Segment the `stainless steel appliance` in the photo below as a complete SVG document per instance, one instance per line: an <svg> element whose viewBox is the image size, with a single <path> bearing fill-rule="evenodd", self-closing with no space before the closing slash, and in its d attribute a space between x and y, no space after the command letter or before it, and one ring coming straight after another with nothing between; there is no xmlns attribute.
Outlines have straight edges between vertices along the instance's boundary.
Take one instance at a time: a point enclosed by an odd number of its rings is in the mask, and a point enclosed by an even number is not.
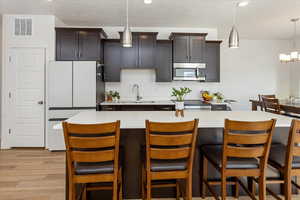
<svg viewBox="0 0 300 200"><path fill-rule="evenodd" d="M206 103L200 100L185 100L184 103L184 108L187 110L211 110L212 107L211 104Z"/></svg>
<svg viewBox="0 0 300 200"><path fill-rule="evenodd" d="M204 63L174 63L173 66L173 80L193 81L200 81L205 82L206 78L205 74L203 70L204 69L206 68L206 64Z"/></svg>

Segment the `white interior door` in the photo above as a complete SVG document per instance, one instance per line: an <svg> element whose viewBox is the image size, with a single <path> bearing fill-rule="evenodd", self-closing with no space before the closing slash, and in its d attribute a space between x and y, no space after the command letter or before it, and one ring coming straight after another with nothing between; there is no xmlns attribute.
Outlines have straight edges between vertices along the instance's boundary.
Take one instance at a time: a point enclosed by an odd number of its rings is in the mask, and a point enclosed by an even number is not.
<svg viewBox="0 0 300 200"><path fill-rule="evenodd" d="M8 85L9 93L8 97L9 107L9 142L11 147L44 147L45 127L44 129L45 108L44 104L45 94L45 49L41 48L14 48L9 51L8 79L9 81Z"/></svg>

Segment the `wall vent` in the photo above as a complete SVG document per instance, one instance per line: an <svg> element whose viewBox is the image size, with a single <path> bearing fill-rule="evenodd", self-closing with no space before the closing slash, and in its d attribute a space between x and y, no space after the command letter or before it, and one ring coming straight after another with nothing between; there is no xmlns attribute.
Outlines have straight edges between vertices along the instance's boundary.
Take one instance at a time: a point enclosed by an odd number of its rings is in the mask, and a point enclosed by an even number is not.
<svg viewBox="0 0 300 200"><path fill-rule="evenodd" d="M14 24L15 22L14 29L14 35L17 36L32 36L32 18L15 18Z"/></svg>

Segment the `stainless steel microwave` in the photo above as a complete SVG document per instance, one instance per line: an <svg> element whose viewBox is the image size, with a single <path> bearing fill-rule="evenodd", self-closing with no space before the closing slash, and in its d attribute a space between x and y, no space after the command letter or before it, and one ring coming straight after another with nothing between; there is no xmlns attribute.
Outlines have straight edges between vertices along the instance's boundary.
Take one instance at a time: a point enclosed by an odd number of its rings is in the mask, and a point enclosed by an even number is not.
<svg viewBox="0 0 300 200"><path fill-rule="evenodd" d="M206 68L206 64L204 63L174 63L173 68L173 80L194 81L203 81L203 83L206 79L205 73L201 70Z"/></svg>

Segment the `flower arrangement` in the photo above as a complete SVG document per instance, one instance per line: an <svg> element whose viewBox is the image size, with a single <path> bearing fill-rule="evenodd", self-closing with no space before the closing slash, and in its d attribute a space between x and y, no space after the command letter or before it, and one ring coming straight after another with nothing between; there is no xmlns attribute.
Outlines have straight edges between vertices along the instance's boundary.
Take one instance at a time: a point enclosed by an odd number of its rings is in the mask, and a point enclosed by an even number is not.
<svg viewBox="0 0 300 200"><path fill-rule="evenodd" d="M111 102L112 101L118 101L120 99L120 95L119 92L110 90L111 91L106 92L107 101Z"/></svg>
<svg viewBox="0 0 300 200"><path fill-rule="evenodd" d="M176 100L179 101L184 101L184 97L192 91L190 88L184 87L182 87L178 89L174 88L172 88L172 92L171 95L172 97L176 97Z"/></svg>

